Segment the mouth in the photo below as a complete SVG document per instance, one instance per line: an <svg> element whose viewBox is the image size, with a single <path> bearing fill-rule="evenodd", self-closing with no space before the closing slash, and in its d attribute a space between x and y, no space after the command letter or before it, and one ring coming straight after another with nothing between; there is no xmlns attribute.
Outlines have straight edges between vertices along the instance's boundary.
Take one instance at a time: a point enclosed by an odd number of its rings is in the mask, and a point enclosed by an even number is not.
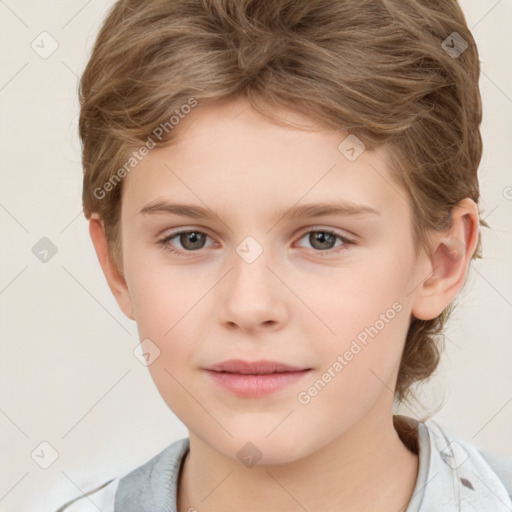
<svg viewBox="0 0 512 512"><path fill-rule="evenodd" d="M219 372L233 373L247 375L266 375L276 373L288 373L309 370L309 368L298 366L292 366L275 361L268 361L264 360L251 362L242 360L235 360L233 359L213 365L207 368L207 370Z"/></svg>
<svg viewBox="0 0 512 512"><path fill-rule="evenodd" d="M240 397L257 398L277 391L296 383L309 373L312 369L298 366L292 366L273 361L260 361L250 362L239 360L229 360L209 367L205 369L206 372L214 382L224 389Z"/></svg>

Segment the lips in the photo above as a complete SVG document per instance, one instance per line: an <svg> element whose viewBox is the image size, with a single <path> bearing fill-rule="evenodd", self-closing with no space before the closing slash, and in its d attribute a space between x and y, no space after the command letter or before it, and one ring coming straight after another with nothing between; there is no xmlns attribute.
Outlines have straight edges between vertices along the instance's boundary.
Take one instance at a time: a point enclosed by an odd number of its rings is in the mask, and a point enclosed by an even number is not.
<svg viewBox="0 0 512 512"><path fill-rule="evenodd" d="M211 366L205 369L212 371L246 375L266 375L274 373L283 373L304 371L310 369L305 367L285 365L286 364L275 361L260 360L251 362L238 359L232 359Z"/></svg>
<svg viewBox="0 0 512 512"><path fill-rule="evenodd" d="M297 366L292 366L275 361L258 361L228 360L204 369L210 380L233 395L243 398L261 398L297 384L309 374L311 369Z"/></svg>

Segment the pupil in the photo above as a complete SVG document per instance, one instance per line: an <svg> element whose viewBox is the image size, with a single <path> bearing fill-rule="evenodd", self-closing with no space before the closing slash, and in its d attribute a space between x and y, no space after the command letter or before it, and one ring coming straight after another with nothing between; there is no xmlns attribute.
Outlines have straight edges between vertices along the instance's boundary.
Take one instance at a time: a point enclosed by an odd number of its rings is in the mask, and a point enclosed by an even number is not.
<svg viewBox="0 0 512 512"><path fill-rule="evenodd" d="M185 248L190 249L195 249L200 248L202 236L202 234L195 232L190 232L182 235L180 241Z"/></svg>
<svg viewBox="0 0 512 512"><path fill-rule="evenodd" d="M323 232L318 232L310 234L310 242L313 247L321 249L328 249L332 248L332 242L335 240L334 235ZM318 242L320 242L320 246L318 248Z"/></svg>

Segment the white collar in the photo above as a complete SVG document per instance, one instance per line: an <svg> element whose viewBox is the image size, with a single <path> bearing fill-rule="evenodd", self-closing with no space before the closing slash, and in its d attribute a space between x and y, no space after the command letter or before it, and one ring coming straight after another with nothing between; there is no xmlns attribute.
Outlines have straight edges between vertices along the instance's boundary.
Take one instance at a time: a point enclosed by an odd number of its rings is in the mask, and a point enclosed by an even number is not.
<svg viewBox="0 0 512 512"><path fill-rule="evenodd" d="M476 447L466 440L454 436L432 419L422 422L408 416L394 415L395 427L400 436L419 456L419 469L415 488L406 512L512 512L512 502L503 483L482 456Z"/></svg>

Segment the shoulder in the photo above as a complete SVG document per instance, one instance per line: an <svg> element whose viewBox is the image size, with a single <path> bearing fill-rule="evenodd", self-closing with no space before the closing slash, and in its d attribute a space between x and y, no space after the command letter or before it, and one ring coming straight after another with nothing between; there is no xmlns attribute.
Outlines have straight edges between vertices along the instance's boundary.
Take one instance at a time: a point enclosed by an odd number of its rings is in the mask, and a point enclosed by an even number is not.
<svg viewBox="0 0 512 512"><path fill-rule="evenodd" d="M434 439L434 446L444 462L452 469L468 468L489 486L494 482L506 492L508 498L512 500L512 457L487 450L462 437L455 434L452 428L447 424L430 419L425 423Z"/></svg>
<svg viewBox="0 0 512 512"><path fill-rule="evenodd" d="M100 510L103 512L114 512L114 501L119 482L119 479L112 479L95 488L88 491L59 507L55 512L96 512Z"/></svg>
<svg viewBox="0 0 512 512"><path fill-rule="evenodd" d="M119 503L123 504L128 499L132 499L135 494L143 498L145 493L156 484L155 477L161 478L171 475L172 484L177 476L182 459L189 449L189 438L184 438L174 442L145 463L121 477L112 479L90 490L84 492L79 496L58 508L55 512L103 512L118 512Z"/></svg>
<svg viewBox="0 0 512 512"><path fill-rule="evenodd" d="M168 471L171 467L174 470L179 469L179 465L183 456L185 455L189 447L189 438L184 438L176 441L154 456L144 464L136 468L124 476L122 480L125 481L144 478L152 478L155 470L165 467Z"/></svg>
<svg viewBox="0 0 512 512"><path fill-rule="evenodd" d="M512 499L512 457L510 457L500 454L482 449L478 449L479 453L493 471L499 478L503 484L510 498Z"/></svg>
<svg viewBox="0 0 512 512"><path fill-rule="evenodd" d="M189 438L184 438L176 441L151 459L143 465L135 469L120 480L115 502L117 509L122 512L159 512L167 509L167 503L176 501L177 494L177 484L183 461L189 449Z"/></svg>

